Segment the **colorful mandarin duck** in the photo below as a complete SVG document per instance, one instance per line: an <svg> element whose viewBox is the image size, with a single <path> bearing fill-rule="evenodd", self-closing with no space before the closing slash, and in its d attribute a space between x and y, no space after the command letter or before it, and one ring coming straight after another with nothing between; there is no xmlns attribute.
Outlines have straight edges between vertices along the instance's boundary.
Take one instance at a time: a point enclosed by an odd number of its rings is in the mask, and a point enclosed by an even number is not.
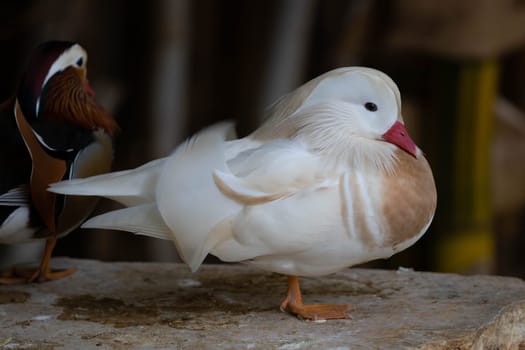
<svg viewBox="0 0 525 350"><path fill-rule="evenodd" d="M118 128L113 118L97 103L86 76L87 53L81 46L73 42L49 41L38 46L32 56L20 84L15 98L3 106L9 106L9 113L2 114L2 145L4 149L0 156L3 166L0 172L0 243L21 243L39 239L46 239L45 251L38 269L34 272L20 271L1 277L0 283L12 283L26 281L43 281L70 275L75 269L52 272L49 263L57 238L67 234L80 225L92 211L96 203L95 198L62 196L47 191L49 184L58 181L101 174L110 171L113 154L112 135Z"/></svg>
<svg viewBox="0 0 525 350"><path fill-rule="evenodd" d="M280 308L307 319L335 319L348 317L349 305L303 305L298 276L320 276L375 259L386 258L414 244L425 232L433 219L437 197L432 172L422 152L410 138L402 120L400 93L395 83L385 73L369 68L351 67L333 70L307 83L279 100L269 109L268 118L260 128L247 137L236 139L232 123L222 123L206 129L179 146L171 156L153 161L136 169L54 184L52 189L55 193L104 196L118 201L128 207L92 218L83 226L122 230L172 240L185 263L195 272L207 255L211 254L226 262L241 262L288 276L288 291Z"/></svg>

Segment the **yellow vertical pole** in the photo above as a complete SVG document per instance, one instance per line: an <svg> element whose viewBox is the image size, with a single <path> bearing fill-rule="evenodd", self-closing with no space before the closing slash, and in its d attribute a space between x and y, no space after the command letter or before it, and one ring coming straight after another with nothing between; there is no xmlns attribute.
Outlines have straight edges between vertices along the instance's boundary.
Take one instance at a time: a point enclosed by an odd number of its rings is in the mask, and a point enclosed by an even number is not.
<svg viewBox="0 0 525 350"><path fill-rule="evenodd" d="M448 216L445 220L445 231L440 235L436 249L436 266L438 270L450 272L491 272L494 263L495 240L491 231L490 164L490 149L492 137L493 106L498 82L498 63L494 60L486 60L479 62L464 63L456 66L455 86L446 87L455 89L454 100L449 111L454 115L449 120L454 131L451 140L441 140L445 142L452 142L449 162L451 169L440 169L450 176L448 187L449 194L444 197L445 202L438 205L448 207L445 211Z"/></svg>

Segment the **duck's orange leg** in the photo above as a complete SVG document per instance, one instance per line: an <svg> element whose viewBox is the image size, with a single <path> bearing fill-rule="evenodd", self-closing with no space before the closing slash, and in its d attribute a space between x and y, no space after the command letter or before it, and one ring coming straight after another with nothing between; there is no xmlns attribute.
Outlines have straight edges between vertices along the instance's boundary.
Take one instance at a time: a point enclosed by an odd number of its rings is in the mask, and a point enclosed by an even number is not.
<svg viewBox="0 0 525 350"><path fill-rule="evenodd" d="M306 305L302 303L302 299L299 282L299 278L296 276L288 276L288 288L287 295L279 307L283 312L286 311L305 319L316 320L339 319L345 319L349 318L347 313L351 308L350 306L343 304L318 304Z"/></svg>
<svg viewBox="0 0 525 350"><path fill-rule="evenodd" d="M32 276L29 278L28 282L43 282L47 281L56 280L70 275L75 272L76 272L76 268L72 268L64 270L55 271L51 271L50 264L52 253L57 241L56 237L47 238L44 253L41 260L39 268L33 272Z"/></svg>
<svg viewBox="0 0 525 350"><path fill-rule="evenodd" d="M12 268L10 271L0 274L0 284L16 284L36 282L44 282L59 279L70 275L76 271L74 267L66 270L52 271L50 268L51 255L56 244L56 237L47 238L43 256L37 270L28 270L16 267Z"/></svg>

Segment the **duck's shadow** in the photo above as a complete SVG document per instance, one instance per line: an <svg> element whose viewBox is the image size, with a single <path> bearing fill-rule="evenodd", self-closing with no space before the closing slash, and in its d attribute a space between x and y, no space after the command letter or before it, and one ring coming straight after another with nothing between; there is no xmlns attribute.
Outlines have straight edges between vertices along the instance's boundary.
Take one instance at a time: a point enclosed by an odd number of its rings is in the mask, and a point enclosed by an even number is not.
<svg viewBox="0 0 525 350"><path fill-rule="evenodd" d="M238 266L234 266L224 269L219 266L204 266L199 272L192 274L182 269L161 269L150 271L146 274L142 271L129 268L119 272L119 278L109 282L108 288L85 288L90 292L62 296L53 304L63 309L58 318L62 320L79 320L110 324L116 327L127 327L136 325L165 324L179 328L181 323L188 324L189 320L200 318L213 319L236 318L268 312L279 314L279 305L286 292L287 284L286 276L272 273L258 272ZM328 277L301 279L305 300L313 302L332 302L343 303L350 302L353 297L375 294L379 291L364 280L350 278L346 275L336 275ZM84 280L80 274L76 283L82 284Z"/></svg>

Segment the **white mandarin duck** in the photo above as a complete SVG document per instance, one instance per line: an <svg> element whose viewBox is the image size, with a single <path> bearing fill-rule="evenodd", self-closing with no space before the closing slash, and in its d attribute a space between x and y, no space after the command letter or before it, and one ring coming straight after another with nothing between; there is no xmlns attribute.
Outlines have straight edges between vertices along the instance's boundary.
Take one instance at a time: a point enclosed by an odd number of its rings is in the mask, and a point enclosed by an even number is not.
<svg viewBox="0 0 525 350"><path fill-rule="evenodd" d="M5 107L9 105L12 112L2 115L1 145L3 149L0 160L3 167L0 173L0 243L21 243L39 239L46 239L46 248L37 271L16 275L11 274L0 279L0 283L12 283L26 281L42 281L59 278L71 274L75 269L52 272L49 266L50 258L57 238L67 234L81 224L92 211L96 203L95 198L57 195L47 191L49 184L63 180L96 175L110 170L113 155L112 134L117 128L116 122L96 101L86 76L87 53L80 45L71 42L49 41L38 46L34 52L20 83L16 97L12 102L5 103Z"/></svg>
<svg viewBox="0 0 525 350"><path fill-rule="evenodd" d="M124 230L155 237L173 240L180 255L193 271L197 270L208 253L226 262L241 262L254 265L262 269L288 275L288 292L280 308L308 319L334 319L347 317L348 305L306 305L302 303L298 276L315 276L333 273L346 267L380 258L386 258L414 244L430 226L436 206L436 190L431 170L421 151L409 137L402 120L400 94L394 82L386 74L370 68L352 67L333 70L309 82L279 100L269 111L269 117L259 129L245 138L235 140L232 124L224 123L206 129L179 146L171 156L151 162L137 169L55 184L51 188L55 193L104 196L118 201L129 207L92 218L83 226Z"/></svg>

